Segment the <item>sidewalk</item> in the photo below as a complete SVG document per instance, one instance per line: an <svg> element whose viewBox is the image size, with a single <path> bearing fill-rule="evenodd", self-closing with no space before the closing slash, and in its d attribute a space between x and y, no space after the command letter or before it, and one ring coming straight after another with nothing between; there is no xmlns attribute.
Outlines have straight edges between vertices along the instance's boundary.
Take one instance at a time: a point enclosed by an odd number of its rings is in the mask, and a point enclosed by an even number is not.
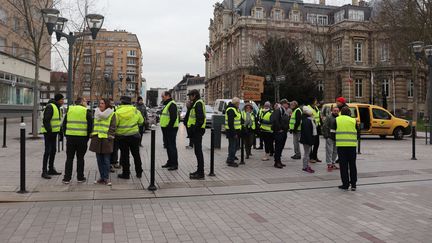
<svg viewBox="0 0 432 243"><path fill-rule="evenodd" d="M244 165L234 168L225 166L227 146L226 138L222 137L222 150L215 150L215 177L206 176L206 181L190 181L188 174L196 170L196 160L192 150L185 149L185 128L180 127L178 135L179 171L171 172L161 168L167 158L166 153L162 146L160 128L157 128L156 155L156 181L158 189L155 193L146 190L149 184L150 166L150 131L144 135L141 151L144 173L140 181L133 172L131 180L120 180L112 173L112 187L97 185L92 184L98 175L95 154L87 151L85 172L88 180L83 184L76 184L75 172L71 185L61 184L62 176L54 177L50 180L45 180L40 177L40 171L43 152L43 140L27 140L27 177L27 189L30 193L22 195L15 193L19 188L19 124L9 124L8 129L7 148L0 148L0 201L98 200L103 199L179 197L190 196L219 195L245 193L250 193L334 187L340 184L339 171L327 172L325 163L318 163L311 166L316 170L316 174L307 174L301 171L302 161L289 159L292 154L292 138L289 134L286 148L283 153L283 162L287 164L287 168L281 169L273 168L273 161L261 161L263 150L252 150L253 156ZM372 137L363 139L361 145L362 153L358 157L359 185L404 181L419 181L432 179L432 165L430 158L432 146L427 146L419 140L417 147L417 160L411 160L411 140L407 138L399 142L389 138L384 140ZM206 174L208 174L210 153L210 133L208 129L203 140ZM56 168L63 172L66 152L62 151L56 155ZM319 154L322 160L325 156L325 143L322 139Z"/></svg>

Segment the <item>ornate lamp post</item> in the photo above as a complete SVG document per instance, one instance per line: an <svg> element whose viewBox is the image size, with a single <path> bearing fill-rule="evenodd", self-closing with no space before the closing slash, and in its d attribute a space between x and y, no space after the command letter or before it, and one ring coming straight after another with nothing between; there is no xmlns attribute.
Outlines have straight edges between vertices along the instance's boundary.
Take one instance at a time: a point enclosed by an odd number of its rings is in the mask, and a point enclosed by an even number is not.
<svg viewBox="0 0 432 243"><path fill-rule="evenodd" d="M73 46L78 38L86 36L92 36L92 39L95 40L99 31L103 24L104 20L104 16L97 14L89 14L85 16L87 25L90 31L91 32L86 32L75 35L71 32L68 34L64 33L63 31L65 24L68 20L65 18L59 17L59 12L57 9L50 8L46 9L41 10L43 17L45 23L50 37L54 31L56 34L57 41L60 41L61 37L65 37L69 45L68 75L67 89L67 93L68 105L71 105L73 101L72 83L73 65Z"/></svg>
<svg viewBox="0 0 432 243"><path fill-rule="evenodd" d="M428 45L424 47L427 62L428 66L428 73L429 91L428 90L429 98L429 102L428 106L429 110L428 112L429 118L429 130L430 134L429 138L429 142L432 146L432 45Z"/></svg>

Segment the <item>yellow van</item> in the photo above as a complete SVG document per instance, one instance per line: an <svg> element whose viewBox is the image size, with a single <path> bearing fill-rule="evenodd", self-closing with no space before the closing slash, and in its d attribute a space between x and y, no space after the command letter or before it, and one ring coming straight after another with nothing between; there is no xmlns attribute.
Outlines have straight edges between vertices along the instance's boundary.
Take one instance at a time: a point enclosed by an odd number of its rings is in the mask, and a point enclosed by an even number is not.
<svg viewBox="0 0 432 243"><path fill-rule="evenodd" d="M356 119L361 129L361 135L378 135L382 138L385 138L387 136L393 136L397 140L403 139L404 135L409 135L411 132L411 127L409 121L395 117L389 112L385 109L379 106L367 104L354 103L347 104L351 111L352 117ZM335 103L333 104L324 104L322 108L322 113L323 119L331 113L331 107L336 105Z"/></svg>

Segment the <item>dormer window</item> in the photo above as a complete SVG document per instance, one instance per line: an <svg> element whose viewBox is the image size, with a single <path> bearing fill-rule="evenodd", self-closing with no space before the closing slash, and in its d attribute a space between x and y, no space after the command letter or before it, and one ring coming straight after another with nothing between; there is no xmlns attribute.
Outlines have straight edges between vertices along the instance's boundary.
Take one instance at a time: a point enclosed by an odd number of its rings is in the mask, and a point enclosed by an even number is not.
<svg viewBox="0 0 432 243"><path fill-rule="evenodd" d="M345 18L345 10L341 10L341 11L336 12L334 16L335 22L336 23L343 21Z"/></svg>
<svg viewBox="0 0 432 243"><path fill-rule="evenodd" d="M291 20L294 22L300 22L300 12L298 11L292 11L291 16Z"/></svg>
<svg viewBox="0 0 432 243"><path fill-rule="evenodd" d="M349 19L355 21L364 21L364 11L360 10L349 10Z"/></svg>
<svg viewBox="0 0 432 243"><path fill-rule="evenodd" d="M315 24L320 25L328 25L328 17L327 15L313 14L308 14L307 16L308 22L315 25Z"/></svg>
<svg viewBox="0 0 432 243"><path fill-rule="evenodd" d="M255 18L260 19L264 18L264 13L263 8L256 8L255 11Z"/></svg>
<svg viewBox="0 0 432 243"><path fill-rule="evenodd" d="M274 19L277 20L281 20L283 19L282 15L282 11L278 9L279 10L274 10Z"/></svg>

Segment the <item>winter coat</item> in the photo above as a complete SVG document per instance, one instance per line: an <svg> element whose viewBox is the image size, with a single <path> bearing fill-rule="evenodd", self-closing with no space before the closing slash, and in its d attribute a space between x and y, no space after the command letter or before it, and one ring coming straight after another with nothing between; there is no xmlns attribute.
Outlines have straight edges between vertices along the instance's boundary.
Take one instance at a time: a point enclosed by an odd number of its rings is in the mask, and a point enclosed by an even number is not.
<svg viewBox="0 0 432 243"><path fill-rule="evenodd" d="M310 145L310 146L314 145L314 141L315 141L313 134L313 126L312 122L305 113L302 116L301 130L300 139L300 143L303 144Z"/></svg>
<svg viewBox="0 0 432 243"><path fill-rule="evenodd" d="M108 134L108 138L100 138L96 135L92 135L91 137L91 141L89 149L91 151L100 154L109 154L113 152L114 139L116 126L116 117L117 116L113 115L110 124ZM95 118L93 119L97 119L101 117L104 118L108 117L115 110L109 109L105 110L105 112L101 113L98 108L95 113Z"/></svg>

